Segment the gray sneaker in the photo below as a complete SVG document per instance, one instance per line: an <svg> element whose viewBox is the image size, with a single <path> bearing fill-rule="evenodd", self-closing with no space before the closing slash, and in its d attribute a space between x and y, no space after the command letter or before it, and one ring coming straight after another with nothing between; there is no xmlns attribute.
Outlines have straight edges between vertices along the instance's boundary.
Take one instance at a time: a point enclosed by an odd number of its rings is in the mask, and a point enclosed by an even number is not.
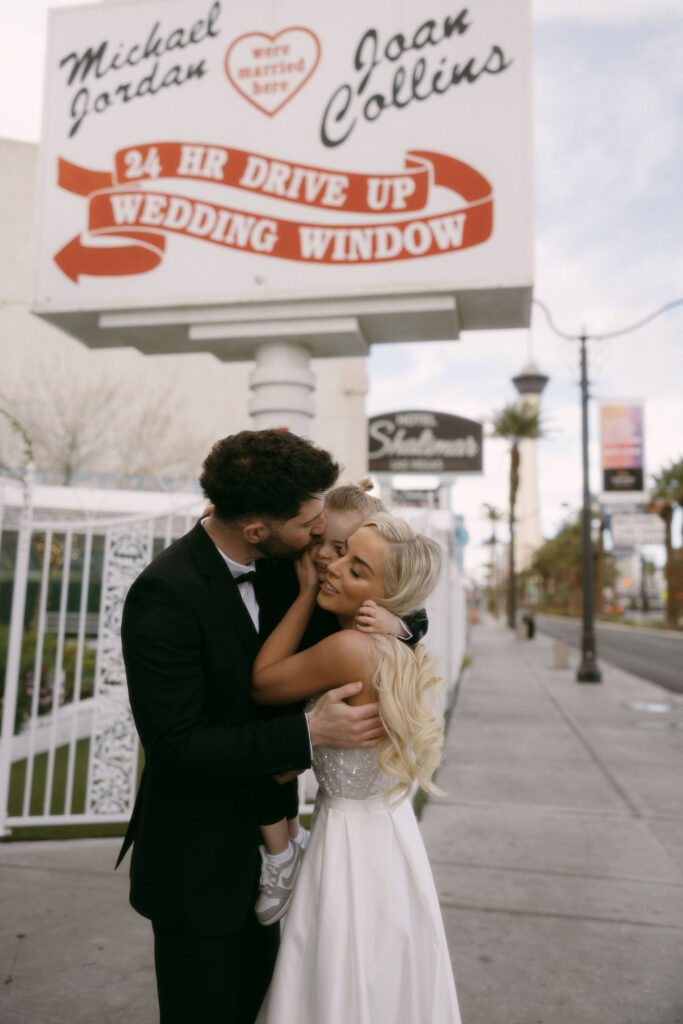
<svg viewBox="0 0 683 1024"><path fill-rule="evenodd" d="M285 863L280 865L272 863L268 858L264 846L259 847L262 860L262 866L259 885L260 891L255 907L256 917L260 924L269 925L278 921L287 913L302 860L302 850L298 844L290 840L290 848L293 856Z"/></svg>

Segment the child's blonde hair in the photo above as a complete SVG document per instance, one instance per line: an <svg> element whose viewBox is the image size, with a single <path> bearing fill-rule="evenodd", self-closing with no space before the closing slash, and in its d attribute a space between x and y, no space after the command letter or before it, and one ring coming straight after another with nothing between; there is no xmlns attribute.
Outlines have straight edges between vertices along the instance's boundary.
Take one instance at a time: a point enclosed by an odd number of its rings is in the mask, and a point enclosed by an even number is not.
<svg viewBox="0 0 683 1024"><path fill-rule="evenodd" d="M357 512L364 518L385 510L381 501L367 492L373 487L372 482L368 476L356 484L348 484L339 486L330 491L326 496L325 502L327 510L342 512Z"/></svg>

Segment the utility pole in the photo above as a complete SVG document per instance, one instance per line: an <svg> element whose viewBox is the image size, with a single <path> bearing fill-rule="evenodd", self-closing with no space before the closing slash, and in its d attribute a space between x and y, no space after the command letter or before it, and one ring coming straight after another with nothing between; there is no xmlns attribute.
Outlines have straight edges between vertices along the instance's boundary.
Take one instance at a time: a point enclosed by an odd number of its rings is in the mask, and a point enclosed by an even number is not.
<svg viewBox="0 0 683 1024"><path fill-rule="evenodd" d="M581 349L581 378L582 434L583 496L581 519L581 573L583 597L583 617L581 646L582 658L577 674L577 681L594 683L601 682L602 677L597 661L594 621L594 576L593 553L591 535L591 521L592 515L589 479L588 436L588 409L587 336L585 332L580 335Z"/></svg>

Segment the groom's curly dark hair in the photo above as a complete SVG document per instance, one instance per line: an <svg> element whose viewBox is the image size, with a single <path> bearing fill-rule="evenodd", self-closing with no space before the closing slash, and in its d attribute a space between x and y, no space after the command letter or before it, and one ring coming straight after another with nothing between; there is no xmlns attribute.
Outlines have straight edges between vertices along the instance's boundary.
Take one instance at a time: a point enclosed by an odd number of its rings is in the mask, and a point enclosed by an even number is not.
<svg viewBox="0 0 683 1024"><path fill-rule="evenodd" d="M199 481L206 495L215 507L215 515L220 519L229 522L253 515L277 520L287 520L296 516L302 504L313 496L332 487L339 475L339 467L329 453L297 435L285 430L270 429L258 431L243 431L217 441L204 462Z"/></svg>

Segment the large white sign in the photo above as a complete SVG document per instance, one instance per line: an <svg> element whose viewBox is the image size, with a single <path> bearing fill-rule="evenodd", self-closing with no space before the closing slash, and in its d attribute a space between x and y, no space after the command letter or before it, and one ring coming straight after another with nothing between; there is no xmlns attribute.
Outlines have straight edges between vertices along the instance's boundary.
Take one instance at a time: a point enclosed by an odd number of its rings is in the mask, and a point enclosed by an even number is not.
<svg viewBox="0 0 683 1024"><path fill-rule="evenodd" d="M662 519L657 514L647 513L633 513L631 514L613 514L610 518L610 528L615 546L622 548L628 548L644 544L665 544L665 525Z"/></svg>
<svg viewBox="0 0 683 1024"><path fill-rule="evenodd" d="M310 303L324 316L335 299L337 312L386 316L392 305L368 306L367 299L452 295L454 302L395 303L397 311L422 312L427 337L430 313L449 311L451 330L527 324L532 274L530 43L529 0L474 0L466 6L437 0L412 5L391 0L346 0L342 6L312 0L260 3L219 0L158 0L51 10L39 194L37 268L34 309L92 343L108 344L107 329L140 344L145 325L156 325L150 310L185 310L164 322L196 326L192 312L230 308L235 337L244 321L256 322L270 303L297 302L296 316ZM405 329L420 338L419 319ZM396 325L385 327L386 335L402 334ZM393 340L379 332L367 340Z"/></svg>

